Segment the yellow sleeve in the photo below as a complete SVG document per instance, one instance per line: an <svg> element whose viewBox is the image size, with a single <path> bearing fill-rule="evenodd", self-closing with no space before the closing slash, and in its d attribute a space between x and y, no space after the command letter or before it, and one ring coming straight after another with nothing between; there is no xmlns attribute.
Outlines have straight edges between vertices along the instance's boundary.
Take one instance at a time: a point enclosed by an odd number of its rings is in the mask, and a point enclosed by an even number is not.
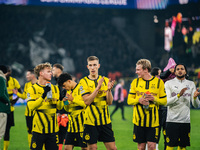
<svg viewBox="0 0 200 150"><path fill-rule="evenodd" d="M167 98L165 88L164 83L161 79L160 81L160 85L159 94L159 98L155 98L154 101L159 105L166 105L167 103Z"/></svg>
<svg viewBox="0 0 200 150"><path fill-rule="evenodd" d="M64 106L64 102L60 100L59 101L58 99L56 108L59 110L61 110Z"/></svg>
<svg viewBox="0 0 200 150"><path fill-rule="evenodd" d="M27 92L27 101L28 99L27 104L28 108L32 111L36 109L42 105L43 99L42 97L36 98L36 94L34 92L33 88L29 88Z"/></svg>
<svg viewBox="0 0 200 150"><path fill-rule="evenodd" d="M139 103L139 98L136 94L136 90L135 89L136 87L136 83L137 79L134 79L131 84L129 92L127 101L128 105L135 105Z"/></svg>
<svg viewBox="0 0 200 150"><path fill-rule="evenodd" d="M80 88L81 94L82 96L86 94L90 94L90 91L86 82L88 82L83 78L82 78L79 83L80 84Z"/></svg>
<svg viewBox="0 0 200 150"><path fill-rule="evenodd" d="M17 95L19 98L26 99L27 85L29 84L27 83L26 82L23 93L19 93L18 91Z"/></svg>
<svg viewBox="0 0 200 150"><path fill-rule="evenodd" d="M77 95L79 96L74 97L73 103L75 103L80 106L85 107L86 107L86 105L84 101L83 100L82 96L81 95Z"/></svg>
<svg viewBox="0 0 200 150"><path fill-rule="evenodd" d="M13 78L15 81L15 88L20 89L20 85L18 81L14 78Z"/></svg>

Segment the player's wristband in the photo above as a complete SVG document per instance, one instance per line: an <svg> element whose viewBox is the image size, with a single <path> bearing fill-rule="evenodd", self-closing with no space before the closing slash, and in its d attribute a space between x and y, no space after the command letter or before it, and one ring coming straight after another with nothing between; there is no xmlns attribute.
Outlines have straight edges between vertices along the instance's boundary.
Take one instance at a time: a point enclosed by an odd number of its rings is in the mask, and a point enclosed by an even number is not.
<svg viewBox="0 0 200 150"><path fill-rule="evenodd" d="M177 97L180 98L180 94L177 94Z"/></svg>

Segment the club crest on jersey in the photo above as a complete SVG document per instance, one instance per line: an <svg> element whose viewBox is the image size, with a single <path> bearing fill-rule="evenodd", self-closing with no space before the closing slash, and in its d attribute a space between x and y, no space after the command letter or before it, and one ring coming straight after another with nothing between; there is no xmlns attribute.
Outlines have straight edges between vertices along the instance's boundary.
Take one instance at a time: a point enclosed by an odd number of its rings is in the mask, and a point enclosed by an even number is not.
<svg viewBox="0 0 200 150"><path fill-rule="evenodd" d="M151 87L151 89L155 89L155 84L152 84Z"/></svg>

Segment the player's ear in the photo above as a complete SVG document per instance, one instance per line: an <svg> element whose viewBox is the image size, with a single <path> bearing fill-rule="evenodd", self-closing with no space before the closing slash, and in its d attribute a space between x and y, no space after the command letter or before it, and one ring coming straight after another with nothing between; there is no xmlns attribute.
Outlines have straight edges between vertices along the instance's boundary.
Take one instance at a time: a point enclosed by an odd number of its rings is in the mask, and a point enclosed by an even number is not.
<svg viewBox="0 0 200 150"><path fill-rule="evenodd" d="M100 64L98 64L98 68L100 68Z"/></svg>
<svg viewBox="0 0 200 150"><path fill-rule="evenodd" d="M39 73L40 76L43 75L43 71L41 70Z"/></svg>

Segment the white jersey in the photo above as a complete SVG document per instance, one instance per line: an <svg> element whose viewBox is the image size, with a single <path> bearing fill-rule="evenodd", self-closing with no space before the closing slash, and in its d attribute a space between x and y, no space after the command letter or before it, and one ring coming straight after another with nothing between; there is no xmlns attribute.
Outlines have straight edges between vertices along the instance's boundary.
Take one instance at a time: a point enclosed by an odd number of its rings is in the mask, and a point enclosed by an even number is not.
<svg viewBox="0 0 200 150"><path fill-rule="evenodd" d="M171 47L170 44L172 41L172 31L170 27L165 27L164 32L165 36L164 43L164 48L166 51L170 51Z"/></svg>
<svg viewBox="0 0 200 150"><path fill-rule="evenodd" d="M194 83L194 82L187 80L178 80L177 78L173 78L175 79L170 80L165 83L165 88L167 96L167 118L166 122L186 123L190 123L190 101L191 101L193 106L196 108L200 106L200 102L198 98L198 97L194 100L193 96L195 91L196 91L196 87ZM183 88L187 88L187 89L182 96L178 98L177 93L178 95Z"/></svg>

